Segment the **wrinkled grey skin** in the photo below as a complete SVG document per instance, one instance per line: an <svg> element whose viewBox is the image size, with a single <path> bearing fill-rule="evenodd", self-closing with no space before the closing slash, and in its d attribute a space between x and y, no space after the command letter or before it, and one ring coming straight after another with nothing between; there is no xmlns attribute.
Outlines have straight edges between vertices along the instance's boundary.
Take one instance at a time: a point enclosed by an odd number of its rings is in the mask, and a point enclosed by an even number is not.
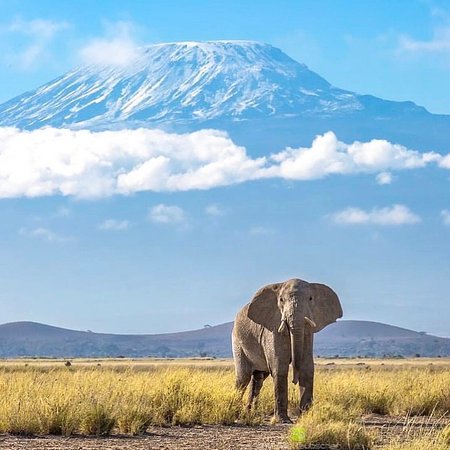
<svg viewBox="0 0 450 450"><path fill-rule="evenodd" d="M235 319L232 337L236 376L236 387L243 393L250 382L250 391L248 403L248 409L257 397L266 378L269 374L274 378L275 400L274 422L290 422L287 411L288 401L288 374L290 362L293 369L293 383L299 383L300 391L300 409L305 410L311 405L313 396L314 367L313 354L313 334L341 317L343 313L338 297L332 289L322 284L305 282L299 279L293 279L265 286L256 293L251 301L240 310Z"/></svg>

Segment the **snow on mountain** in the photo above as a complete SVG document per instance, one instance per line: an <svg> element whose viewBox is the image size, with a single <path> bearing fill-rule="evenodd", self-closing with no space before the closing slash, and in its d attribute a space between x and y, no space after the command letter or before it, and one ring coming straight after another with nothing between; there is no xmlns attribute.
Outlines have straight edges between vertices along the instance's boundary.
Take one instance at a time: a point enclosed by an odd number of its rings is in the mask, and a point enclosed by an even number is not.
<svg viewBox="0 0 450 450"><path fill-rule="evenodd" d="M0 105L0 126L17 126L23 128L35 128L47 125L57 126L108 127L120 124L191 123L222 119L237 121L259 118L308 116L313 117L337 116L367 112L384 115L392 113L424 113L424 109L411 102L390 102L369 96L363 96L334 87L304 65L295 61L278 49L270 45L249 41L214 41L210 42L185 42L151 45L140 49L139 55L131 65L124 67L89 66L77 68L33 91L28 92Z"/></svg>

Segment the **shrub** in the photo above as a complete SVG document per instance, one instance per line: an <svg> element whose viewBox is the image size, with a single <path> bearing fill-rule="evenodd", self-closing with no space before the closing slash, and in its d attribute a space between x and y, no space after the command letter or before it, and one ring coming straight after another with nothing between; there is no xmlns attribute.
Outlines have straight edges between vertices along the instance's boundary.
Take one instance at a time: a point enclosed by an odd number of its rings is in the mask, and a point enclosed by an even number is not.
<svg viewBox="0 0 450 450"><path fill-rule="evenodd" d="M318 412L313 409L301 417L298 422L292 429L290 435L291 442L295 448L301 448L305 446L322 445L336 446L341 449L356 450L367 450L372 448L373 444L373 436L366 430L364 426L351 419L343 420L336 420L330 419L320 411Z"/></svg>

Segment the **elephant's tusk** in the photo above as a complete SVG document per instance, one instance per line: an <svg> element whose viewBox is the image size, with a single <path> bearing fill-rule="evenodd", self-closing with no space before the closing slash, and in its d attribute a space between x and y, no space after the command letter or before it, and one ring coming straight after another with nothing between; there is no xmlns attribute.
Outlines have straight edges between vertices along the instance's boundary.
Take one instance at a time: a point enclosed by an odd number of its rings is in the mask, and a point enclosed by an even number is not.
<svg viewBox="0 0 450 450"><path fill-rule="evenodd" d="M307 317L305 316L304 318L307 323L312 327L315 328L317 327L316 323Z"/></svg>
<svg viewBox="0 0 450 450"><path fill-rule="evenodd" d="M286 320L282 320L280 325L278 329L278 332L284 335L286 335L288 332L288 326Z"/></svg>

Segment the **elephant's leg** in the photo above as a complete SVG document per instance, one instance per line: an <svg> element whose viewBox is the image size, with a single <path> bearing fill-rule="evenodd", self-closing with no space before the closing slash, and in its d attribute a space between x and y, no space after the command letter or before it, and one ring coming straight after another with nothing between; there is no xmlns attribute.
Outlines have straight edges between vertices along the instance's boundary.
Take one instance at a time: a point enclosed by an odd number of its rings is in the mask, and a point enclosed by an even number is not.
<svg viewBox="0 0 450 450"><path fill-rule="evenodd" d="M300 392L300 411L306 411L311 406L313 399L314 370L313 349L313 334L311 330L306 330L304 338L304 348L302 354L301 368L299 380Z"/></svg>
<svg viewBox="0 0 450 450"><path fill-rule="evenodd" d="M272 375L274 380L275 404L274 421L277 422L287 423L291 423L290 419L287 412L288 406L288 366L285 370L278 370L274 371Z"/></svg>
<svg viewBox="0 0 450 450"><path fill-rule="evenodd" d="M249 400L248 398L247 408L250 410L254 401L255 403L265 380L269 374L268 372L256 370L253 372L250 387Z"/></svg>
<svg viewBox="0 0 450 450"><path fill-rule="evenodd" d="M250 362L247 358L243 351L239 348L235 348L234 351L235 367L236 383L235 385L237 390L238 390L243 394L249 383L251 379L253 370Z"/></svg>

